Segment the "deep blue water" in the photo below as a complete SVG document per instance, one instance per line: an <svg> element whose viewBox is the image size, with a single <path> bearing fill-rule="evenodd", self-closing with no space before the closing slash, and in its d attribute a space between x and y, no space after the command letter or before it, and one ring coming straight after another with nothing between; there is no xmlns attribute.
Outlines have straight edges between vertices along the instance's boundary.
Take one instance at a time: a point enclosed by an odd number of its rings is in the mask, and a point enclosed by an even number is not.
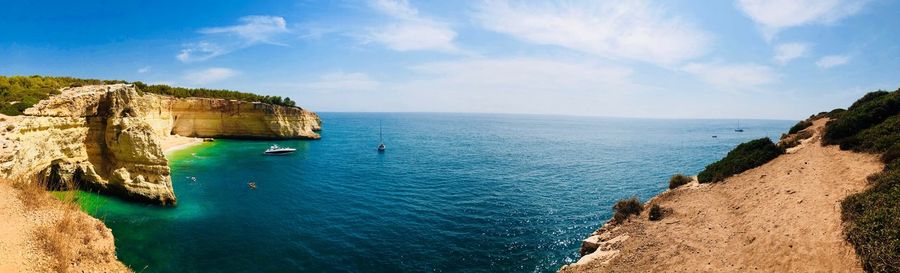
<svg viewBox="0 0 900 273"><path fill-rule="evenodd" d="M179 205L175 209L125 203L113 198L92 196L101 208L91 211L114 230L119 258L138 272L555 272L562 264L576 260L580 241L610 217L613 201L635 195L644 200L666 189L668 176L680 172L693 175L743 141L764 136L778 137L794 121L741 120L745 133L734 133L735 120L669 120L519 115L450 114L321 113L324 124L321 141L252 141L220 140L170 154L173 181ZM263 156L260 152L273 143L299 148L295 154L284 156ZM376 153L379 121L383 124L387 153ZM247 181L256 181L258 189L248 190Z"/></svg>

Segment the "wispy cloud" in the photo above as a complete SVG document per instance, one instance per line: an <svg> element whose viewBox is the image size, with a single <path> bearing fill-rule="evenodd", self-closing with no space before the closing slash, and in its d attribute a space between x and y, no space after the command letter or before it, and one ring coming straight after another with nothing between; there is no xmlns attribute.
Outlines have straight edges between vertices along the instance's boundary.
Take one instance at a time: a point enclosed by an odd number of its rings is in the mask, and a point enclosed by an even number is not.
<svg viewBox="0 0 900 273"><path fill-rule="evenodd" d="M604 1L570 1L560 3L490 0L475 8L474 19L487 29L506 34L524 41L538 44L559 46L612 59L624 59L637 60L662 65L670 65L706 54L711 37L687 19L672 15L662 7L641 0L608 2Z"/></svg>
<svg viewBox="0 0 900 273"><path fill-rule="evenodd" d="M820 58L816 63L817 66L823 69L828 69L837 66L844 65L850 61L850 56L846 55L830 55Z"/></svg>
<svg viewBox="0 0 900 273"><path fill-rule="evenodd" d="M140 68L137 70L137 73L142 74L149 73L151 71L151 67L149 66L145 66Z"/></svg>
<svg viewBox="0 0 900 273"><path fill-rule="evenodd" d="M410 5L407 0L373 0L368 3L373 9L391 18L391 22L383 26L371 29L367 33L364 38L368 42L373 42L381 44L393 50L400 51L429 50L447 52L460 52L454 41L458 33L451 28L449 24L421 15L417 9Z"/></svg>
<svg viewBox="0 0 900 273"><path fill-rule="evenodd" d="M312 91L323 91L327 92L336 91L369 91L377 89L380 85L378 81L371 79L366 73L357 73L333 72L320 75L317 80L301 86L301 89L304 89Z"/></svg>
<svg viewBox="0 0 900 273"><path fill-rule="evenodd" d="M231 78L239 74L239 72L235 70L227 68L215 67L201 70L189 71L184 74L183 79L193 84L205 84L217 82Z"/></svg>
<svg viewBox="0 0 900 273"><path fill-rule="evenodd" d="M286 26L286 22L284 18L276 16L246 16L239 19L239 24L230 26L214 27L200 29L198 33L203 34L202 40L197 42L185 43L176 58L181 61L186 63L203 61L233 52L233 51L259 44L286 45L275 40L280 34L289 33L290 31Z"/></svg>
<svg viewBox="0 0 900 273"><path fill-rule="evenodd" d="M760 87L777 82L779 78L778 74L773 71L771 67L755 64L731 64L705 63L690 63L681 68L687 72L695 75L712 86L725 91L751 90L758 90Z"/></svg>
<svg viewBox="0 0 900 273"><path fill-rule="evenodd" d="M273 16L246 16L239 19L240 24L221 27L213 27L201 29L199 32L205 34L221 34L234 35L239 37L249 44L266 43L271 44L284 45L273 40L276 35L289 32L286 26L286 21L283 17Z"/></svg>
<svg viewBox="0 0 900 273"><path fill-rule="evenodd" d="M222 55L229 53L231 50L222 47L213 43L202 41L204 42L190 43L184 44L182 50L176 56L177 59L185 63L197 62L198 61L203 61Z"/></svg>
<svg viewBox="0 0 900 273"><path fill-rule="evenodd" d="M865 0L794 0L790 1L776 0L738 0L736 4L744 13L761 26L763 33L767 40L772 40L779 31L785 28L817 23L826 24L835 22L845 17L858 13L869 1Z"/></svg>
<svg viewBox="0 0 900 273"><path fill-rule="evenodd" d="M792 60L802 57L806 55L808 51L810 46L805 43L783 43L785 44L780 44L775 47L775 53L774 59L777 63L782 65L786 64Z"/></svg>

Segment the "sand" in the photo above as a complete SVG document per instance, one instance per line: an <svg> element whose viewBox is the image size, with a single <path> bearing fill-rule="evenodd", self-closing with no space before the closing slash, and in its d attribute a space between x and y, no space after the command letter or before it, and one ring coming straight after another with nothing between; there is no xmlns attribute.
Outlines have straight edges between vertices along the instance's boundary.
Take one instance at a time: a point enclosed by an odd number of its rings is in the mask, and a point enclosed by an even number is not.
<svg viewBox="0 0 900 273"><path fill-rule="evenodd" d="M28 238L30 229L30 224L24 211L24 207L17 197L13 189L9 186L5 184L0 184L0 219L2 219L2 225L0 225L0 272L26 272L25 269L28 268L27 261L32 260L36 260L33 242L28 242Z"/></svg>
<svg viewBox="0 0 900 273"><path fill-rule="evenodd" d="M627 238L620 242L609 244L574 265L562 268L561 272L864 272L853 249L843 238L839 202L849 195L861 191L867 187L866 177L884 168L876 156L839 150L836 146L821 147L818 136L826 120L817 120L811 130L818 132L798 147L762 166L745 172L717 184L692 184L660 195L652 201L673 211L660 221L647 221L647 210L602 237L609 238Z"/></svg>
<svg viewBox="0 0 900 273"><path fill-rule="evenodd" d="M185 137L176 135L171 135L161 139L161 146L165 154L168 154L178 150L184 149L196 145L200 144L204 141L200 138Z"/></svg>

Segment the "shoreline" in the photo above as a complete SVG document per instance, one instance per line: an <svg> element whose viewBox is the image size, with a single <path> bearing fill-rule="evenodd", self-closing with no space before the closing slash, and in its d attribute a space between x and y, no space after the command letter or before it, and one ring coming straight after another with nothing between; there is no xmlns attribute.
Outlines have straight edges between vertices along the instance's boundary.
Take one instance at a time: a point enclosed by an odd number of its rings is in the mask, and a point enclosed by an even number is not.
<svg viewBox="0 0 900 273"><path fill-rule="evenodd" d="M160 144L164 154L167 156L174 152L204 143L202 138L186 137L175 135L171 135L161 139Z"/></svg>

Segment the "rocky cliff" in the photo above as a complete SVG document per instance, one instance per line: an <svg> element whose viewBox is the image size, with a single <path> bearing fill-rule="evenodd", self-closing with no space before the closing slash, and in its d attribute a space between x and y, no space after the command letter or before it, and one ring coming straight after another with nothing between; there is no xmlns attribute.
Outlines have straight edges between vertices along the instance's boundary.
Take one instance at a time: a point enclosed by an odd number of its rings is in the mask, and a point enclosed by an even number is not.
<svg viewBox="0 0 900 273"><path fill-rule="evenodd" d="M203 98L177 98L140 92L131 84L108 85L78 87L63 89L61 94L41 102L25 111L25 116L15 117L11 126L6 126L3 138L4 151L0 156L0 177L23 181L44 181L52 187L78 187L108 193L135 200L174 206L176 201L171 182L168 163L160 144L160 140L171 135L194 137L284 139L288 138L319 139L320 120L316 114L299 108L230 100Z"/></svg>

